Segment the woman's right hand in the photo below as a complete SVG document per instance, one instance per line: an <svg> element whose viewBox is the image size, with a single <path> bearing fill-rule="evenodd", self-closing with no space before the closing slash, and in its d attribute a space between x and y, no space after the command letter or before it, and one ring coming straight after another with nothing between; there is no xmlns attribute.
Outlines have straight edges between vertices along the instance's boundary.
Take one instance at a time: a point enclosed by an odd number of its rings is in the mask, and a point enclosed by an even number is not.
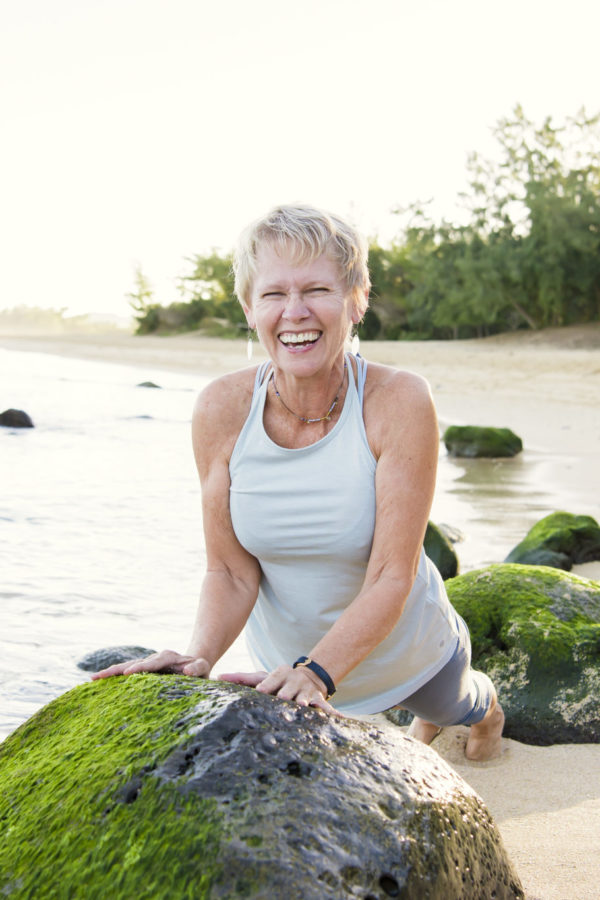
<svg viewBox="0 0 600 900"><path fill-rule="evenodd" d="M131 660L110 666L91 675L92 680L122 675L126 676L144 672L179 674L190 676L208 678L211 667L206 658L183 655L171 650L164 650L144 658Z"/></svg>

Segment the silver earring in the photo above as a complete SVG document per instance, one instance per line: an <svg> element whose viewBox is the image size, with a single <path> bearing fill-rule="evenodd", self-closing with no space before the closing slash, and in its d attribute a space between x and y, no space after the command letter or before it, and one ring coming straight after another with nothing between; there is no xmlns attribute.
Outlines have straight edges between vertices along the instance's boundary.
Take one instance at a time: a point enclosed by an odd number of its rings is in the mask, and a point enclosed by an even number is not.
<svg viewBox="0 0 600 900"><path fill-rule="evenodd" d="M253 346L252 333L249 329L248 335L247 346L247 357L249 361L252 359L253 353Z"/></svg>
<svg viewBox="0 0 600 900"><path fill-rule="evenodd" d="M360 339L356 330L352 337L351 342L351 351L355 356L359 355L360 345Z"/></svg>

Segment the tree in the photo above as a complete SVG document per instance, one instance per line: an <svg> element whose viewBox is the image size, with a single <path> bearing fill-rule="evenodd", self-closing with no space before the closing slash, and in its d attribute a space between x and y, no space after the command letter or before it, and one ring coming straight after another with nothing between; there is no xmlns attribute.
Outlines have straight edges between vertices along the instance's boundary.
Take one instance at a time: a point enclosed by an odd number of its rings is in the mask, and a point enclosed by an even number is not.
<svg viewBox="0 0 600 900"><path fill-rule="evenodd" d="M209 255L197 255L187 260L194 266L191 274L184 276L180 281L182 293L190 297L190 302L199 301L203 302L208 315L224 319L232 323L245 326L245 319L242 308L234 293L234 279L231 254L222 255L214 248Z"/></svg>
<svg viewBox="0 0 600 900"><path fill-rule="evenodd" d="M153 290L149 281L138 264L135 269L134 279L135 289L126 294L132 307L137 324L136 333L145 334L155 331L158 327L160 319L160 305L153 302Z"/></svg>

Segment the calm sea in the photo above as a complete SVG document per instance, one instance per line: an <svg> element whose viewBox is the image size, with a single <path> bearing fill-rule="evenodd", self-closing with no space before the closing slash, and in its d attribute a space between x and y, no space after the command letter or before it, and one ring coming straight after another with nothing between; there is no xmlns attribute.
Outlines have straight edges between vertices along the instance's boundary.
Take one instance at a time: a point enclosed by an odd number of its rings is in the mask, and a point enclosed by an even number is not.
<svg viewBox="0 0 600 900"><path fill-rule="evenodd" d="M20 430L0 428L0 551L2 560L0 590L0 740L45 703L89 676L75 664L89 650L119 644L185 650L205 565L199 487L190 444L190 418L195 395L208 381L206 377L0 349L0 410L12 407L27 410L37 427ZM548 485L544 474L548 461L540 449L507 461L451 461L442 449L433 521L455 525L465 537L457 546L463 571L503 559L534 521L556 508L568 508L572 498L561 497L560 484ZM248 666L242 638L217 670ZM137 386L148 379L162 386L160 390Z"/></svg>

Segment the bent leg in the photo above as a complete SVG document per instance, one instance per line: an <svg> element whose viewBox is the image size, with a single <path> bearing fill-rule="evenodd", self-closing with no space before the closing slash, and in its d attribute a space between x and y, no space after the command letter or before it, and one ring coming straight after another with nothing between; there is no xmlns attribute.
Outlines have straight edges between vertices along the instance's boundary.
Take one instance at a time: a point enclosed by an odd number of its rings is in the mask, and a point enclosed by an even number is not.
<svg viewBox="0 0 600 900"><path fill-rule="evenodd" d="M412 712L415 717L407 733L424 743L430 744L444 725L466 725L471 727L465 753L468 759L479 761L491 759L501 753L501 738L504 722L504 714L497 700L495 688L486 674L471 669L470 639L466 625L459 616L459 641L456 651L444 668L420 689L402 701L402 706Z"/></svg>

